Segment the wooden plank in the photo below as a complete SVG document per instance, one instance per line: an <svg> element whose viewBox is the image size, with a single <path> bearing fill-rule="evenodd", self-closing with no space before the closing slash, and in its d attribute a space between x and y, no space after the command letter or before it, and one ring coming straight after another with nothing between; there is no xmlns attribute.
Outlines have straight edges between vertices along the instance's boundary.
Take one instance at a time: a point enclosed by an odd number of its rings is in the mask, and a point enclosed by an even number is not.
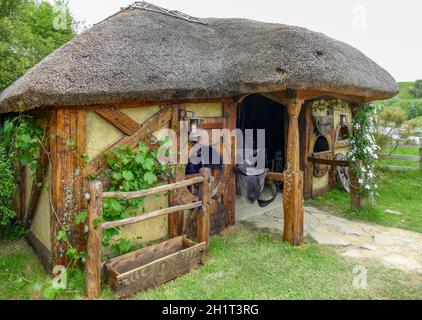
<svg viewBox="0 0 422 320"><path fill-rule="evenodd" d="M109 283L115 292L119 297L127 297L135 293L156 287L156 286L174 279L202 265L204 257L206 243L202 243L191 246L183 240L183 236L176 239L182 239L183 250L177 250L173 253L163 256L158 245L151 248L141 249L138 255L139 261L135 260L133 264L139 266L122 273L118 272L122 269L116 262L113 269L109 276ZM141 263L146 260L152 261L146 264ZM171 242L174 242L172 238Z"/></svg>
<svg viewBox="0 0 422 320"><path fill-rule="evenodd" d="M117 128L127 135L133 135L139 130L140 126L137 122L119 110L114 107L110 107L106 108L99 108L94 111L99 115L112 124Z"/></svg>
<svg viewBox="0 0 422 320"><path fill-rule="evenodd" d="M101 260L102 238L102 228L98 226L96 229L95 225L97 220L102 218L102 196L103 188L101 182L95 181L90 183L90 196L91 196L88 207L88 229L87 252L87 257L85 269L85 276L86 294L89 299L98 298L101 294Z"/></svg>
<svg viewBox="0 0 422 320"><path fill-rule="evenodd" d="M50 120L46 127L44 133L42 140L42 145L40 148L38 159L38 165L35 172L33 181L31 189L31 193L28 205L24 219L24 224L25 228L29 228L31 226L36 210L41 193L41 189L40 184L43 186L49 163L48 154L49 146L50 130L50 126L51 120Z"/></svg>
<svg viewBox="0 0 422 320"><path fill-rule="evenodd" d="M214 129L224 129L225 127L225 118L219 117L205 117L207 118L203 118L203 122L201 126L201 129L207 130Z"/></svg>
<svg viewBox="0 0 422 320"><path fill-rule="evenodd" d="M69 243L77 250L84 250L85 246L85 241L83 225L75 226L74 220L80 211L84 210L83 201L83 168L80 153L84 153L85 141L85 110L81 109L63 109L54 111L52 118L53 125L49 126L52 131L51 144L51 157L52 164L51 187L51 236L53 260L54 265L69 265L71 259L65 255L68 245L66 242L57 240L57 234L63 228L68 228Z"/></svg>
<svg viewBox="0 0 422 320"><path fill-rule="evenodd" d="M188 210L192 210L198 208L202 206L202 202L198 201L193 203L165 208L155 211L138 216L128 218L120 220L102 223L101 225L104 230L132 224L137 223L154 218L171 213L181 211Z"/></svg>
<svg viewBox="0 0 422 320"><path fill-rule="evenodd" d="M200 187L200 197L202 206L198 213L197 232L197 238L199 243L205 242L208 249L210 230L210 212L209 207L210 195L210 191L211 169L207 168L202 168L200 172L202 177L204 180Z"/></svg>
<svg viewBox="0 0 422 320"><path fill-rule="evenodd" d="M105 199L110 198L123 199L125 200L144 197L149 196L160 193L167 192L188 187L198 183L202 183L205 179L202 177L195 177L193 178L161 186L155 187L150 189L142 190L131 192L103 192L103 198ZM89 200L89 195L86 195L86 199Z"/></svg>
<svg viewBox="0 0 422 320"><path fill-rule="evenodd" d="M380 157L380 159L384 159L399 160L406 160L415 162L419 162L420 160L420 156L405 155L397 154L390 154L392 155L386 154L381 154Z"/></svg>
<svg viewBox="0 0 422 320"><path fill-rule="evenodd" d="M308 160L313 163L316 164L320 164L333 166L342 167L348 167L350 166L348 162L347 161L328 159L321 159L312 157L308 157Z"/></svg>
<svg viewBox="0 0 422 320"><path fill-rule="evenodd" d="M108 166L105 160L105 154L107 153L112 154L112 151L118 148L123 146L127 146L131 148L135 148L141 139L145 138L148 133L152 133L158 130L163 127L171 120L172 116L172 111L170 107L165 107L139 126L141 127L132 135L124 137L101 154L92 160L91 160L86 169L86 176L96 175L100 173L104 170L108 168Z"/></svg>

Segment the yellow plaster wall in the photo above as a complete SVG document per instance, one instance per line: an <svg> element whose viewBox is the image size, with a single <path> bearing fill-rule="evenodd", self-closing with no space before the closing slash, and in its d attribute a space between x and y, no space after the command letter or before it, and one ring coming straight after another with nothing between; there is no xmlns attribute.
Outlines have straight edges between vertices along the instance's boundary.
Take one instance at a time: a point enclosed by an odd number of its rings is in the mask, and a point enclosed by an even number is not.
<svg viewBox="0 0 422 320"><path fill-rule="evenodd" d="M125 135L111 124L93 112L87 112L87 153L90 159L100 154L124 136ZM167 236L168 225L166 216L164 216L129 226L122 227L120 236L116 237L117 240L120 237L130 239L135 242L148 242L161 239ZM199 104L184 104L185 109L195 112L197 117L213 117L222 115L222 103L201 103ZM143 106L138 108L134 107L120 110L138 123L142 123L159 111L160 107L158 104L153 106ZM168 196L162 195L160 196L153 196L145 198L144 208L140 210L139 214L164 208L168 206Z"/></svg>
<svg viewBox="0 0 422 320"><path fill-rule="evenodd" d="M50 183L51 171L51 167L49 166L47 174L43 188L42 188L40 196L33 221L31 226L31 230L38 239L51 251L50 226L50 189L49 187Z"/></svg>

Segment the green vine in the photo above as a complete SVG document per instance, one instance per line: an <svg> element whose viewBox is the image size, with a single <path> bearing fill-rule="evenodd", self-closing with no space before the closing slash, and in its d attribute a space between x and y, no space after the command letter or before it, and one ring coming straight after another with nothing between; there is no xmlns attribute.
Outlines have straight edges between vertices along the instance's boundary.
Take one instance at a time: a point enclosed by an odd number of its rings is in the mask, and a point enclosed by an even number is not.
<svg viewBox="0 0 422 320"><path fill-rule="evenodd" d="M373 135L374 131L374 117L378 110L376 106L372 104L361 104L354 116L354 121L351 129L349 133L349 138L350 148L347 156L347 160L351 167L352 172L358 177L359 190L360 196L369 198L372 204L375 204L375 191L378 187L375 181L374 162L378 157L377 153L379 150Z"/></svg>
<svg viewBox="0 0 422 320"><path fill-rule="evenodd" d="M41 138L44 130L36 124L33 116L22 113L14 117L6 119L0 135L0 226L4 230L10 229L12 236L18 236L22 235L24 231L22 226L17 220L13 200L18 189L15 177L18 176L16 170L18 164L28 166L34 173L38 165L38 151L41 145Z"/></svg>
<svg viewBox="0 0 422 320"><path fill-rule="evenodd" d="M146 143L141 143L133 150L126 146L116 149L110 154L106 154L106 160L109 167L109 173L111 177L111 185L108 191L112 191L127 192L148 189L155 186L162 181L167 181L170 176L171 171L166 164L162 164L157 160L158 150L148 147ZM119 199L105 199L103 202L103 221L110 221L122 219L134 216L143 209L144 198L127 200ZM111 245L111 249L114 254L122 254L132 250L133 246L130 240L121 238L112 244L111 243L112 238L121 233L118 228L106 230L103 234L103 246L108 247ZM164 140L161 145L166 144Z"/></svg>

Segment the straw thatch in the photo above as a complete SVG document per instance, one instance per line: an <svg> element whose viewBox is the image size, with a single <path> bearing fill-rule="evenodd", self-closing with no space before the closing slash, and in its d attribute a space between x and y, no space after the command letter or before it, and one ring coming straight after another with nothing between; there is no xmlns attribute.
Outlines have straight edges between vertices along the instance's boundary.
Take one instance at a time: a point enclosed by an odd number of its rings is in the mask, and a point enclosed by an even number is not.
<svg viewBox="0 0 422 320"><path fill-rule="evenodd" d="M243 19L192 18L177 12L167 12L160 8L142 3L136 3L86 31L48 56L17 81L0 94L0 112L15 111L21 101L29 109L45 106L76 106L80 105L114 103L129 101L156 101L160 100L223 97L255 92L267 92L288 89L314 89L335 93L381 99L394 96L398 91L396 81L382 68L355 48L321 34L299 27L259 22Z"/></svg>

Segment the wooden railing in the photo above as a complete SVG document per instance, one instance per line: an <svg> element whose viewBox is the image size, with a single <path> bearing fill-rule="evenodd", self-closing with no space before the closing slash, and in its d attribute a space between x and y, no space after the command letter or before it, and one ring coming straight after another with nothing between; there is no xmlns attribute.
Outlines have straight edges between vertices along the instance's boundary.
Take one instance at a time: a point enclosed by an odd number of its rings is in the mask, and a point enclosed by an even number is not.
<svg viewBox="0 0 422 320"><path fill-rule="evenodd" d="M100 296L101 292L101 275L102 263L101 259L102 239L102 230L124 226L144 221L171 213L180 212L187 210L200 208L198 216L197 227L197 239L199 243L205 242L208 246L210 229L209 204L210 191L209 186L211 176L211 172L209 168L202 168L200 174L200 176L170 184L165 185L145 190L130 192L103 192L103 187L101 181L94 181L90 183L89 193L84 196L88 201L88 238L87 245L86 278L86 293L88 298L95 298ZM196 184L200 184L200 201L174 206L151 212L142 215L120 220L114 221L95 223L102 220L102 215L103 199L128 199L141 198L165 192L169 192L188 187Z"/></svg>
<svg viewBox="0 0 422 320"><path fill-rule="evenodd" d="M412 162L417 162L419 163L417 167L406 166L390 165L379 165L380 167L389 169L390 170L400 170L398 171L407 170L418 170L416 169L422 170L422 144L420 145L399 145L398 148L409 149L419 149L419 155L414 155L392 154L381 154L380 157L381 160L404 160Z"/></svg>

